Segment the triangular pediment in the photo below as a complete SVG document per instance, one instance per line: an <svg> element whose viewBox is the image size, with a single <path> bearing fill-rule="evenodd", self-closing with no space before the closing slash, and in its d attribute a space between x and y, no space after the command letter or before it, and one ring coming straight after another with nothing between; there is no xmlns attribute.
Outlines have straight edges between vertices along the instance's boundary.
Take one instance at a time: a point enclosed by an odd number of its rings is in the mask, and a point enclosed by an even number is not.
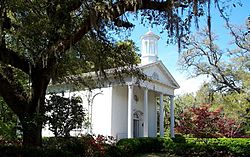
<svg viewBox="0 0 250 157"><path fill-rule="evenodd" d="M145 74L146 74L149 79L155 82L157 82L173 88L176 89L180 88L179 84L177 82L168 70L161 61L158 61L156 62L141 66L140 67L144 73Z"/></svg>

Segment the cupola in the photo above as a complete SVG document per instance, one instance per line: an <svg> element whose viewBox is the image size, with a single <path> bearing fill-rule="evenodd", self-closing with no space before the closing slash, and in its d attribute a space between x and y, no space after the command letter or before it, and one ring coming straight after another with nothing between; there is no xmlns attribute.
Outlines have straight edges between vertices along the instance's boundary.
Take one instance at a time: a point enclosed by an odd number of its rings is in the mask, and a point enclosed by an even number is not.
<svg viewBox="0 0 250 157"><path fill-rule="evenodd" d="M150 30L145 35L141 36L141 64L144 65L155 62L158 60L158 41L160 37L156 35Z"/></svg>

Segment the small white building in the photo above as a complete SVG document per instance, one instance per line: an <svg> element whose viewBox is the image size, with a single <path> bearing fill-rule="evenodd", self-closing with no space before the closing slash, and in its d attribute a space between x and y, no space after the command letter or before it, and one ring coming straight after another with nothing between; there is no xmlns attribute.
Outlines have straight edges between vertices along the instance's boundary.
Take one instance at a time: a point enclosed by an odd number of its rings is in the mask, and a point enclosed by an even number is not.
<svg viewBox="0 0 250 157"><path fill-rule="evenodd" d="M65 85L52 86L48 88L48 91L55 91L59 92L64 91L65 95L70 94L67 96L74 95L80 96L83 100L83 104L88 111L88 115L91 123L90 127L82 132L83 133L99 134L107 136L112 136L118 139L124 138L145 137L155 137L157 134L157 115L159 112L160 136L164 136L164 112L163 99L165 96L170 98L170 110L171 124L170 126L171 136L174 137L174 105L173 101L174 97L174 90L180 87L178 84L162 62L163 61L158 60L158 44L159 36L155 35L151 30L141 37L141 64L139 67L149 79L140 83L140 86L137 85L134 78L130 77L125 78L125 84L114 84L98 89L91 90L91 92L87 90L74 91L70 91L69 86ZM42 135L47 136L52 134L45 129ZM157 97L159 100L160 107L158 110L157 101ZM79 130L71 133L79 133Z"/></svg>

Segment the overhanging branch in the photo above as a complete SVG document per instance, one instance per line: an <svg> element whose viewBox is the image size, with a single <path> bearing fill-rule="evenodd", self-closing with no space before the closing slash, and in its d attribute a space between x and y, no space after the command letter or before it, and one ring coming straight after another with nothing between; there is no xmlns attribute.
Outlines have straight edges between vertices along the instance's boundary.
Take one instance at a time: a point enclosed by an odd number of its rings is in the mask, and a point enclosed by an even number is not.
<svg viewBox="0 0 250 157"><path fill-rule="evenodd" d="M29 64L28 60L23 57L22 57L15 52L9 49L8 49L1 47L0 48L0 63L1 63L5 64L10 65L18 69L19 69L27 74L29 74Z"/></svg>
<svg viewBox="0 0 250 157"><path fill-rule="evenodd" d="M25 105L29 104L28 103L28 98L24 97L20 91L19 92L15 85L11 84L6 77L1 74L3 73L0 73L0 96L2 96L3 97L5 101L9 106L17 115L21 115L24 111L25 109Z"/></svg>
<svg viewBox="0 0 250 157"><path fill-rule="evenodd" d="M116 19L123 14L128 11L134 11L146 9L151 9L159 11L164 11L171 10L173 7L172 1L158 2L156 1L144 0L142 1L138 1L136 5L131 3L128 1L119 1L115 3L112 5L112 9L109 10L110 15L106 17L101 17L101 12L95 11L95 14L92 14L87 17L82 23L78 29L71 35L64 39L60 39L53 45L49 48L48 52L51 56L54 53L56 53L68 50L71 46L77 43L86 34L91 30L93 23L98 23L98 21L100 17L104 19L112 21ZM182 6L178 5L180 6L178 7L184 7ZM97 17L93 17L93 15L95 16Z"/></svg>

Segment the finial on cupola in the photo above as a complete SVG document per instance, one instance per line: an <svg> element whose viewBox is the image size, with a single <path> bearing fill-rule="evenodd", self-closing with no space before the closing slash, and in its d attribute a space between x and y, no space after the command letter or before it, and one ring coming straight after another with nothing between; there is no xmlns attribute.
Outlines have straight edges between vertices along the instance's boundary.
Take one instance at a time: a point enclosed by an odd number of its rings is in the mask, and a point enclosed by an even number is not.
<svg viewBox="0 0 250 157"><path fill-rule="evenodd" d="M144 65L155 62L158 60L158 41L160 38L159 36L154 34L151 30L150 28L149 30L145 35L141 36L141 64Z"/></svg>

